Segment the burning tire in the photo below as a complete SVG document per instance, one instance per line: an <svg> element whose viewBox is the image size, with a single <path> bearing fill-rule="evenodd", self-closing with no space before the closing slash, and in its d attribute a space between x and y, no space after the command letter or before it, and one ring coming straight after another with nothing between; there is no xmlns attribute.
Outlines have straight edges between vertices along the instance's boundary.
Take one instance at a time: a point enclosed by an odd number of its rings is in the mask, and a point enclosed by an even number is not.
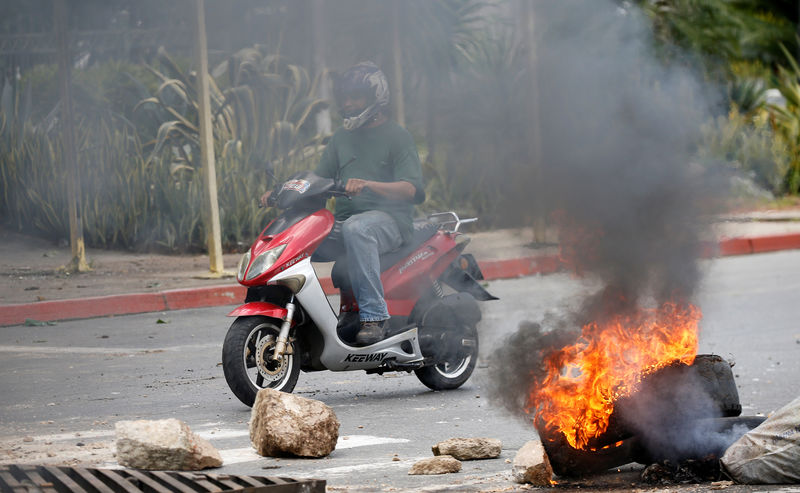
<svg viewBox="0 0 800 493"><path fill-rule="evenodd" d="M290 393L294 389L299 375L300 367L297 342L290 338L285 354L280 361L273 360L272 356L280 329L279 328L280 321L262 316L238 317L228 331L223 346L222 361L225 378L231 390L241 402L248 406L252 406L258 391L263 388L269 388Z"/></svg>
<svg viewBox="0 0 800 493"><path fill-rule="evenodd" d="M675 364L661 369L645 378L636 393L617 400L608 428L603 435L593 440L588 450L572 448L562 433L554 433L537 421L537 426L554 471L561 476L577 476L598 472L634 461L645 464L666 460L675 462L720 454L725 450L721 446L722 435L729 435L734 426L750 430L764 420L756 417L740 417L741 406L730 364L718 355L697 355L692 365Z"/></svg>

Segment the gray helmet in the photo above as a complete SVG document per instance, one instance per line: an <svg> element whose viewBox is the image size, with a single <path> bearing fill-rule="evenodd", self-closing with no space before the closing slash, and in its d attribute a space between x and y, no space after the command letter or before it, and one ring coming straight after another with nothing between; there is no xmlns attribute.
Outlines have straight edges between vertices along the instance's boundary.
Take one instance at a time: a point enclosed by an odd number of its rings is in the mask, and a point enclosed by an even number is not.
<svg viewBox="0 0 800 493"><path fill-rule="evenodd" d="M343 125L346 130L353 130L360 127L372 119L380 110L389 104L389 93L388 84L385 76L378 66L372 62L367 61L359 63L351 67L334 80L334 94L337 104L341 109L345 96L364 97L367 101L367 107L358 114L343 114Z"/></svg>

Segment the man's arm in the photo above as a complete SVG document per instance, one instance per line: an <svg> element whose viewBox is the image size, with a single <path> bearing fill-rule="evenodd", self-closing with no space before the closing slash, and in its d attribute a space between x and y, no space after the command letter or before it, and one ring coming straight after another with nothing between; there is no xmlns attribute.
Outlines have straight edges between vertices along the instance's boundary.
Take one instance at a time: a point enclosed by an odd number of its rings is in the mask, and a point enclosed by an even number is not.
<svg viewBox="0 0 800 493"><path fill-rule="evenodd" d="M345 188L347 193L353 195L358 195L366 188L383 197L391 200L412 202L416 193L416 187L411 183L407 181L385 182L381 182L354 178L348 180Z"/></svg>

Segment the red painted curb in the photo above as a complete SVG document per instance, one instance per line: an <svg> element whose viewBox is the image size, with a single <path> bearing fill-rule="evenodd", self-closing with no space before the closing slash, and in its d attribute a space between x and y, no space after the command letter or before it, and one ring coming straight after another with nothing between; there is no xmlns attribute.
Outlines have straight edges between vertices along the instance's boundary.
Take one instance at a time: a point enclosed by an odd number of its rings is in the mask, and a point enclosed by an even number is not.
<svg viewBox="0 0 800 493"><path fill-rule="evenodd" d="M560 262L557 256L553 255L546 256L533 256L513 259L480 261L478 263L481 270L486 280L520 277L537 274L551 273L557 271L560 266Z"/></svg>
<svg viewBox="0 0 800 493"><path fill-rule="evenodd" d="M748 238L732 238L730 239L722 239L718 244L718 255L723 256L740 255L753 253L752 239Z"/></svg>
<svg viewBox="0 0 800 493"><path fill-rule="evenodd" d="M151 312L236 304L245 300L246 288L238 284L174 290L152 293L123 294L77 299L58 300L0 306L0 326L23 324L28 319L43 321L64 320ZM800 249L800 234L786 234L751 238L729 238L720 240L718 244L709 244L704 249L704 257L739 255L793 249ZM562 266L557 256L549 255L500 260L479 261L479 265L486 280L504 279L557 272ZM320 282L325 294L335 294L339 291L334 288L330 278L321 278Z"/></svg>
<svg viewBox="0 0 800 493"><path fill-rule="evenodd" d="M190 289L180 289L164 291L163 294L167 309L173 310L211 306L218 306L238 303L243 301L246 295L247 290L244 286L238 285L232 285L228 286L215 286Z"/></svg>
<svg viewBox="0 0 800 493"><path fill-rule="evenodd" d="M752 238L751 240L753 253L761 253L768 252L791 249L796 249L800 248L800 235L795 234L795 235L788 234L786 235L778 235Z"/></svg>
<svg viewBox="0 0 800 493"><path fill-rule="evenodd" d="M114 295L76 299L45 301L33 303L0 306L0 325L14 325L24 323L27 318L39 321L47 321L97 317L159 311L163 311L167 309L162 293L137 293L125 295Z"/></svg>

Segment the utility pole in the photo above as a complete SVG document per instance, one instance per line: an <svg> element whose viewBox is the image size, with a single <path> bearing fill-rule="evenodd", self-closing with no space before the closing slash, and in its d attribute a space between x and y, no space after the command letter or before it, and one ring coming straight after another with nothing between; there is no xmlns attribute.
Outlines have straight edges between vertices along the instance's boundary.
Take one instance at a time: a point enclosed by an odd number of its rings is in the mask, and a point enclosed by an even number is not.
<svg viewBox="0 0 800 493"><path fill-rule="evenodd" d="M84 239L82 228L81 205L81 186L76 154L71 84L71 69L72 61L70 51L70 42L68 30L68 9L67 0L55 0L54 7L54 20L58 50L59 77L60 95L60 122L62 137L62 158L67 174L68 213L70 232L71 260L68 270L74 272L86 272L91 270L86 260Z"/></svg>
<svg viewBox="0 0 800 493"><path fill-rule="evenodd" d="M211 275L215 276L224 275L223 260L221 242L221 232L218 203L214 148L211 121L208 73L207 47L205 23L204 0L195 0L195 64L197 72L198 111L201 167L203 171L205 194L205 210L203 215L207 234L207 246L209 254L210 270Z"/></svg>
<svg viewBox="0 0 800 493"><path fill-rule="evenodd" d="M319 83L318 96L327 101L331 99L331 91L330 86L326 72L326 52L325 47L326 39L324 5L324 0L312 0L311 15L312 21L313 59L313 67L316 74L320 78ZM316 118L317 135L330 135L332 130L332 125L330 109L326 108L317 113Z"/></svg>
<svg viewBox="0 0 800 493"><path fill-rule="evenodd" d="M405 127L405 109L403 88L402 51L399 35L399 26L400 4L402 3L396 0L391 2L392 14L393 48L392 52L393 56L393 67L394 77L392 90L395 103L394 106L396 112L395 117L398 124Z"/></svg>
<svg viewBox="0 0 800 493"><path fill-rule="evenodd" d="M529 82L528 115L530 137L528 141L529 150L528 155L532 169L534 200L533 234L535 243L544 243L546 232L545 207L543 200L542 145L539 88L537 77L536 31L535 24L534 2L530 0L522 0L523 9L523 36L524 44L527 49Z"/></svg>

